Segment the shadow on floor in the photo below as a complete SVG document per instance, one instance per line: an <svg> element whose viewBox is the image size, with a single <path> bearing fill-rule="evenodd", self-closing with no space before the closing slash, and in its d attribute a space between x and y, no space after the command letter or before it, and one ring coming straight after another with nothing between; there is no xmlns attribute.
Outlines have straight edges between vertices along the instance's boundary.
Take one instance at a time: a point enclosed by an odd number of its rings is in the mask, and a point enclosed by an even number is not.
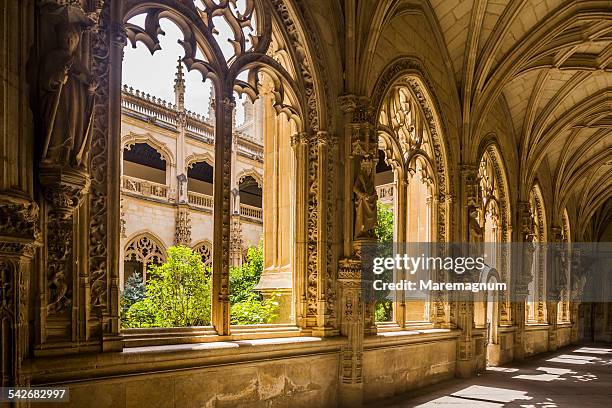
<svg viewBox="0 0 612 408"><path fill-rule="evenodd" d="M369 408L397 408L420 407L428 408L451 407L489 408L506 407L543 408L572 407L608 407L612 405L612 345L586 345L566 348L553 353L542 354L522 362L512 362L500 367L490 367L482 376L465 379L454 379L416 390L412 392L369 404Z"/></svg>

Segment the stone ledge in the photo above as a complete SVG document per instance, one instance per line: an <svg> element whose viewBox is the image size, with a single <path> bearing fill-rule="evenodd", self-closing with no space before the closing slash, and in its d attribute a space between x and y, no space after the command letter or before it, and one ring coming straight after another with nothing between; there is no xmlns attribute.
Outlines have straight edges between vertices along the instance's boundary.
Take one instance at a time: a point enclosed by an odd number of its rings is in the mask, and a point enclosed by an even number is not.
<svg viewBox="0 0 612 408"><path fill-rule="evenodd" d="M442 329L426 329L422 330L410 330L379 333L374 336L368 336L364 338L364 350L376 349L377 348L391 347L408 344L431 343L441 341L454 340L458 338L460 334L460 330Z"/></svg>
<svg viewBox="0 0 612 408"><path fill-rule="evenodd" d="M267 325L230 326L231 335L222 337L217 334L213 327L158 328L131 328L122 330L123 344L124 347L155 346L185 344L206 343L225 341L250 340L254 339L289 338L300 336L300 330L297 326L289 324L271 324Z"/></svg>
<svg viewBox="0 0 612 408"><path fill-rule="evenodd" d="M339 353L347 338L324 339L316 337L293 337L289 338L263 339L234 341L222 341L206 343L127 348L121 352L116 352L40 358L24 362L24 376L29 377L32 385L41 385L62 384L86 381L109 379L171 371L177 371L235 364L266 361L286 358L322 354Z"/></svg>
<svg viewBox="0 0 612 408"><path fill-rule="evenodd" d="M529 323L525 325L525 331L538 331L542 330L543 331L548 330L549 326L547 323Z"/></svg>

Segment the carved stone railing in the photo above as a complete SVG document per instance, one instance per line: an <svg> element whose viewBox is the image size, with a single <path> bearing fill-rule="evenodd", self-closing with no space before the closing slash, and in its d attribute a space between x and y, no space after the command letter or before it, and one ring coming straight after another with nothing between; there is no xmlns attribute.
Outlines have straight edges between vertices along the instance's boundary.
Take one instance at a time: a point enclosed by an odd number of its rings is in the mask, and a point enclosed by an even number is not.
<svg viewBox="0 0 612 408"><path fill-rule="evenodd" d="M383 203L392 203L393 201L394 189L394 183L387 183L389 184L385 184L377 186L376 187L376 191L378 198L379 201Z"/></svg>
<svg viewBox="0 0 612 408"><path fill-rule="evenodd" d="M130 192L136 193L143 196L161 198L165 199L168 198L168 188L166 185L158 183L124 175L122 178L122 190Z"/></svg>
<svg viewBox="0 0 612 408"><path fill-rule="evenodd" d="M240 203L240 215L249 218L260 221L262 221L263 217L263 213L262 209L257 207L244 204Z"/></svg>
<svg viewBox="0 0 612 408"><path fill-rule="evenodd" d="M209 195L193 192L189 191L188 194L188 202L193 205L209 209L213 209L213 197Z"/></svg>
<svg viewBox="0 0 612 408"><path fill-rule="evenodd" d="M174 104L141 91L124 85L122 93L122 113L129 116L167 128L176 130L178 123L177 119L178 107ZM191 111L186 111L187 121L186 131L188 136L209 144L214 144L214 127L206 117ZM240 131L236 132L238 136L238 153L243 156L262 162L263 160L263 147L260 141L255 140L252 136Z"/></svg>

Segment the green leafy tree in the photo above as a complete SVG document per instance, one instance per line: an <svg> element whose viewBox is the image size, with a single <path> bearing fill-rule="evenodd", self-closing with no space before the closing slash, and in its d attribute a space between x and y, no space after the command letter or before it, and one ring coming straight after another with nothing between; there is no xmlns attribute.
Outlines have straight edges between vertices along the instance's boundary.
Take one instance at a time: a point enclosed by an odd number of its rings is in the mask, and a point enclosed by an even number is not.
<svg viewBox="0 0 612 408"><path fill-rule="evenodd" d="M125 284L121 299L121 305L122 315L124 315L134 303L141 301L145 298L146 294L146 287L141 274L136 272L129 276Z"/></svg>
<svg viewBox="0 0 612 408"><path fill-rule="evenodd" d="M122 327L132 327L136 323L131 323L128 318L128 311L132 305L145 299L146 295L146 287L144 282L140 273L136 272L129 276L125 284L123 292L121 293L120 306ZM133 327L141 327L139 323L138 326Z"/></svg>
<svg viewBox="0 0 612 408"><path fill-rule="evenodd" d="M279 307L278 295L274 294L265 300L262 294L254 290L255 285L259 282L263 271L263 244L261 243L256 247L252 247L248 249L246 261L239 267L230 269L230 303L231 323L238 325L271 323L277 315Z"/></svg>
<svg viewBox="0 0 612 408"><path fill-rule="evenodd" d="M149 278L146 285L146 298L131 305L126 314L126 322L129 327L177 327L211 325L211 280L209 271L205 268L200 256L189 248L182 246L168 247L166 262L159 266L152 266L148 274Z"/></svg>
<svg viewBox="0 0 612 408"><path fill-rule="evenodd" d="M146 286L140 277L129 278L122 299L122 327L177 327L211 325L211 270L204 267L200 255L183 246L168 247L166 262L159 266L152 266L149 271ZM248 250L247 261L239 268L230 268L230 280L231 324L253 324L270 323L278 315L278 296L274 295L266 299L253 288L259 282L263 269L263 249L261 244Z"/></svg>
<svg viewBox="0 0 612 408"><path fill-rule="evenodd" d="M379 249L377 256L385 257L389 257L393 256L394 215L392 210L387 206L377 202L377 223L375 231ZM389 295L389 291L376 291L376 303L375 316L377 321L389 321L392 317L392 308L393 304L391 300L387 299ZM381 279L386 282L392 282L393 271L388 270L382 273Z"/></svg>

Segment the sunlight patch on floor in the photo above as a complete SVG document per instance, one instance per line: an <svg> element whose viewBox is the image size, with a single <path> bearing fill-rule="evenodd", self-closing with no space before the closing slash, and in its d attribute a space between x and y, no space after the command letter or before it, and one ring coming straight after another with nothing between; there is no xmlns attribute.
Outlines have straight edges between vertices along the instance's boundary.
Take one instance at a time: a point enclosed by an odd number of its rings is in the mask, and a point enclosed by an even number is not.
<svg viewBox="0 0 612 408"><path fill-rule="evenodd" d="M524 379L538 381L544 381L565 380L567 379L560 377L566 374L576 374L578 373L569 369L546 367L538 367L536 371L542 371L542 374L526 374L518 375L511 378Z"/></svg>

